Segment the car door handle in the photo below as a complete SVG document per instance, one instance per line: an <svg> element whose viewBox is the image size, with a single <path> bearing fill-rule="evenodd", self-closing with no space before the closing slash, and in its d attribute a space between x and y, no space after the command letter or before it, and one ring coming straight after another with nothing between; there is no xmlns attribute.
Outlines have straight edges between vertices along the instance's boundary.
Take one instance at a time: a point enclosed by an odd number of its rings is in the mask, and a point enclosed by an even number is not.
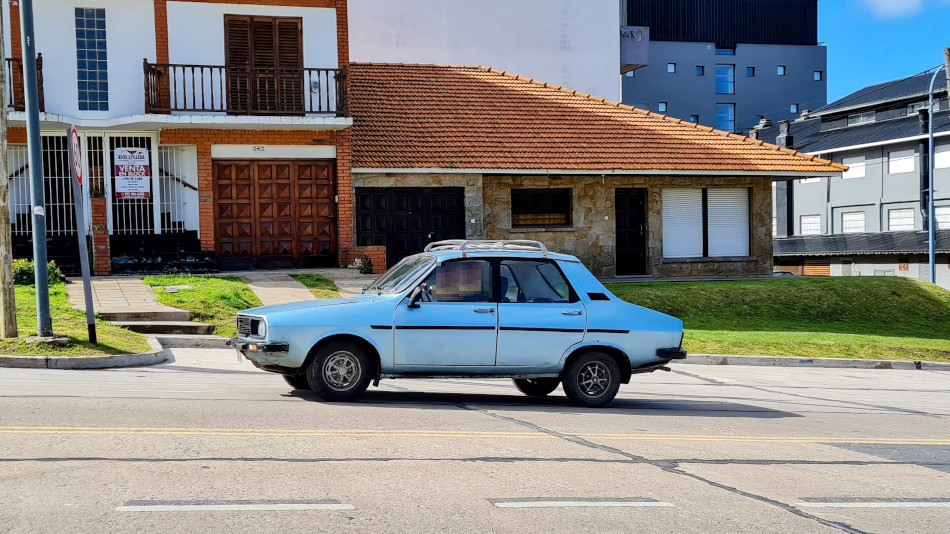
<svg viewBox="0 0 950 534"><path fill-rule="evenodd" d="M492 308L475 308L472 310L476 313L485 313L494 314L496 309Z"/></svg>
<svg viewBox="0 0 950 534"><path fill-rule="evenodd" d="M565 311L561 311L562 315L573 316L578 316L582 315L582 311L570 310L563 310Z"/></svg>

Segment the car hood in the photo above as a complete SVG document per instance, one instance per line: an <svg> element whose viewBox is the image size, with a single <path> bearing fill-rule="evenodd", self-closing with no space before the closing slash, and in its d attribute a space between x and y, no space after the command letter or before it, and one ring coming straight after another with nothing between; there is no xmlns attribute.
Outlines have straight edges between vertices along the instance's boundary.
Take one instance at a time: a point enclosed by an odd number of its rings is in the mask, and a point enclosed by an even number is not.
<svg viewBox="0 0 950 534"><path fill-rule="evenodd" d="M246 315L264 315L309 310L320 308L335 306L341 306L373 302L394 297L390 295L365 294L345 298L303 301L258 307L241 311L239 314Z"/></svg>

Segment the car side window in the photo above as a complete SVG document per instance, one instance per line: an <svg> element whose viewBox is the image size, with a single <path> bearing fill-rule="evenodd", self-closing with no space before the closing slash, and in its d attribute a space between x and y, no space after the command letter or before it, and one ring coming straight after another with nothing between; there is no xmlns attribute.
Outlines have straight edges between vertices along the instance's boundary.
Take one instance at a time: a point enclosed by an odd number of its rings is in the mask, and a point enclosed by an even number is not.
<svg viewBox="0 0 950 534"><path fill-rule="evenodd" d="M462 260L446 262L438 266L423 284L424 292L424 300L435 302L492 302L491 270L491 262L483 260Z"/></svg>
<svg viewBox="0 0 950 534"><path fill-rule="evenodd" d="M563 303L572 302L572 294L570 287L558 268L551 261L533 260L503 260L500 266L501 302L532 302Z"/></svg>

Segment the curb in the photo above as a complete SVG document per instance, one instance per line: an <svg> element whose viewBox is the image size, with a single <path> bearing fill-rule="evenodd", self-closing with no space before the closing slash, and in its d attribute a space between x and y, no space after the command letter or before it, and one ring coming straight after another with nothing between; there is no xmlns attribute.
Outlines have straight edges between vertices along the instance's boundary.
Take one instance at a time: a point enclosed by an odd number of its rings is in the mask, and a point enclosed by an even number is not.
<svg viewBox="0 0 950 534"><path fill-rule="evenodd" d="M851 369L880 369L903 370L935 370L950 371L950 363L918 361L821 358L748 356L699 354L689 354L685 360L681 360L677 363L704 365L731 365L785 367Z"/></svg>
<svg viewBox="0 0 950 534"><path fill-rule="evenodd" d="M232 348L226 344L230 340L224 337L212 335L188 335L163 334L154 336L163 348L196 348L219 349L227 349Z"/></svg>
<svg viewBox="0 0 950 534"><path fill-rule="evenodd" d="M0 354L0 367L13 368L81 369L97 369L155 365L167 360L163 347L153 336L147 336L147 342L154 351L145 353L98 356L54 357L6 356Z"/></svg>

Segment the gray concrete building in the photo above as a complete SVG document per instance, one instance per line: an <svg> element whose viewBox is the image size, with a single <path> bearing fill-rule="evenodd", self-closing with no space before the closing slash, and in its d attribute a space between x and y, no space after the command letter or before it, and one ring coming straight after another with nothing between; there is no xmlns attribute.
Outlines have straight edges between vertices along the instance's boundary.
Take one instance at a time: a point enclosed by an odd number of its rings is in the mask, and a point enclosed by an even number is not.
<svg viewBox="0 0 950 534"><path fill-rule="evenodd" d="M728 131L742 132L750 129L764 116L777 120L797 118L804 110L818 109L827 103L827 50L817 39L817 0L759 0L752 2L737 0L621 0L621 21L626 24L621 40L622 99L624 103ZM641 53L634 59L626 60L634 48L633 40Z"/></svg>
<svg viewBox="0 0 950 534"><path fill-rule="evenodd" d="M931 73L866 87L807 116L790 123L771 124L765 121L749 134L754 137L847 165L850 169L838 177L820 177L775 183L773 195L776 268L797 274L858 276L863 275L905 276L929 280L928 235L928 175L931 156L935 167L934 203L937 234L936 282L950 289L950 117L945 78L941 72L938 77L934 109L932 115L935 134L934 155L929 154L927 101Z"/></svg>

